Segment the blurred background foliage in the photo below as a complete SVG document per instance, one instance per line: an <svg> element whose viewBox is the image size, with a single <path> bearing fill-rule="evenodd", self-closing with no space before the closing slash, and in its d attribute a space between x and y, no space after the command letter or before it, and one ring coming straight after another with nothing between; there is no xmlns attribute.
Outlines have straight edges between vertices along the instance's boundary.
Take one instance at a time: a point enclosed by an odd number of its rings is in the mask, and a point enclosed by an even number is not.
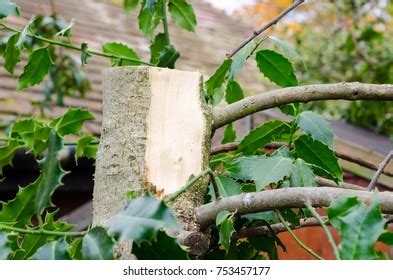
<svg viewBox="0 0 393 280"><path fill-rule="evenodd" d="M303 84L320 83L347 82L359 81L364 83L393 84L393 1L389 0L324 0L322 1L307 1L306 5L301 6L298 12L293 14L286 19L285 23L277 26L274 32L287 40L290 38L290 43L300 54L307 68L306 69L299 64L297 68L299 77ZM349 122L389 136L393 139L393 102L358 101L354 102L338 101L330 101L328 102L314 102L308 106L321 112L327 117L338 119L344 119ZM290 0L258 0L255 4L245 7L236 14L259 25L267 22L293 2Z"/></svg>

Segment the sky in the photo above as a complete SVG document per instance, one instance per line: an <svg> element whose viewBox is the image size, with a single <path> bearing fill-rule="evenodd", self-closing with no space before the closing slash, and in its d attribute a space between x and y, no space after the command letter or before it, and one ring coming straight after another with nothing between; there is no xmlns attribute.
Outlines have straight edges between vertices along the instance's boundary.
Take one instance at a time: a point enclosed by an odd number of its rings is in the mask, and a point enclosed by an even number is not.
<svg viewBox="0 0 393 280"><path fill-rule="evenodd" d="M234 11L247 4L251 4L255 2L255 0L204 0L211 3L214 7L225 10L228 14L232 14Z"/></svg>

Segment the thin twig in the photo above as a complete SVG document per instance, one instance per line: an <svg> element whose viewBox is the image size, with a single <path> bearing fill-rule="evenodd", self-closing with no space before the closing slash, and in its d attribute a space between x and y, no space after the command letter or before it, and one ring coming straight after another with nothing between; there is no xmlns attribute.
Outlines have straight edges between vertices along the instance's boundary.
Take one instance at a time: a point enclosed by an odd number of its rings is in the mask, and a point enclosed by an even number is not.
<svg viewBox="0 0 393 280"><path fill-rule="evenodd" d="M393 149L385 158L381 163L377 171L371 181L367 188L368 191L372 191L375 187L381 174L382 174L384 169L387 165L393 156Z"/></svg>
<svg viewBox="0 0 393 280"><path fill-rule="evenodd" d="M290 12L295 9L305 1L306 0L297 0L290 6L272 20L264 26L258 30L254 31L252 35L248 38L238 47L230 54L227 55L228 59L232 57L245 46L250 42L257 37L262 33L268 29L275 25Z"/></svg>
<svg viewBox="0 0 393 280"><path fill-rule="evenodd" d="M277 217L284 226L289 233L296 242L297 243L298 243L300 247L310 254L316 258L320 260L324 260L321 256L316 253L310 248L306 245L295 235L282 216L278 210L275 210Z"/></svg>
<svg viewBox="0 0 393 280"><path fill-rule="evenodd" d="M36 229L38 230L32 229L24 229L6 225L2 224L0 224L0 230L4 230L21 233L35 235L55 236L66 237L77 237L85 235L86 233L85 231L79 232L69 232L51 231L42 229Z"/></svg>
<svg viewBox="0 0 393 280"><path fill-rule="evenodd" d="M312 204L308 202L307 201L306 206L311 213L318 221L324 230L328 238L328 240L332 247L336 258L338 261L340 258L340 256L338 248L330 231L320 215L317 212L311 205Z"/></svg>
<svg viewBox="0 0 393 280"><path fill-rule="evenodd" d="M138 63L151 66L156 66L153 64L137 59L111 54L106 53L92 50L87 50L86 52L87 54L99 56L108 58L117 59ZM40 36L28 33L27 32L27 36L34 38L41 41L46 42L52 45L56 45L64 47L70 49L82 52L83 51L81 46L77 46L72 44L45 38ZM1 26L10 31L21 34L21 31L11 27L3 23L0 23L0 27Z"/></svg>
<svg viewBox="0 0 393 280"><path fill-rule="evenodd" d="M184 193L191 188L194 184L207 175L209 175L210 178L215 192L218 192L217 185L215 180L213 171L209 169L207 169L187 182L187 184L180 189L174 193L169 195L164 198L164 202L169 203L173 201L179 197L180 195Z"/></svg>

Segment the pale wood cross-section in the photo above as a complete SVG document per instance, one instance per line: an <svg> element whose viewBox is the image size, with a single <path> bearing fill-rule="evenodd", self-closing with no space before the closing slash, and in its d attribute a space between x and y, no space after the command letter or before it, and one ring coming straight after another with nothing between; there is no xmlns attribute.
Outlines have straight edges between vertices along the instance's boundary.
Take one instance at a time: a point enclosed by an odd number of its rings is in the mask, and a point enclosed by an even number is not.
<svg viewBox="0 0 393 280"><path fill-rule="evenodd" d="M93 207L93 225L107 225L110 219L125 202L125 193L130 190L142 191L153 186L158 192L167 195L175 192L185 185L192 175L197 175L208 168L211 130L211 113L203 98L202 78L200 73L150 67L118 67L109 69L104 73L103 90L103 124L99 150L97 155ZM193 228L194 209L202 203L203 194L206 184L201 183L179 197L173 206L175 214L186 228Z"/></svg>

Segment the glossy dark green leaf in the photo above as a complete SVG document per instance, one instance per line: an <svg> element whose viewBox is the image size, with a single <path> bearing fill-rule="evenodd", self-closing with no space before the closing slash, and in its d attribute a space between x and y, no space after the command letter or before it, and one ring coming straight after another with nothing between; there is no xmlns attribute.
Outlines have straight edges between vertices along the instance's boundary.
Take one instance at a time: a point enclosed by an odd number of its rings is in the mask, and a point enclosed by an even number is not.
<svg viewBox="0 0 393 280"><path fill-rule="evenodd" d="M51 127L54 127L58 133L62 137L71 134L75 134L75 135L79 134L83 124L85 121L94 120L94 116L90 112L90 111L86 109L75 108L71 108L59 118L55 119L51 122Z"/></svg>
<svg viewBox="0 0 393 280"><path fill-rule="evenodd" d="M7 233L3 232L0 232L0 260L7 260L8 257L12 250L10 246L10 241Z"/></svg>
<svg viewBox="0 0 393 280"><path fill-rule="evenodd" d="M338 162L338 158L334 154L334 153L328 146L321 142L313 139L309 135L304 135L295 140L295 152L297 157L301 158L307 162L307 163L312 164L326 172L322 173L317 169L313 170L319 175L329 175L330 178L337 182L342 181L343 179L343 172Z"/></svg>
<svg viewBox="0 0 393 280"><path fill-rule="evenodd" d="M29 259L39 248L43 246L47 243L51 241L59 239L59 237L50 236L44 235L37 235L25 234L20 246L22 250L18 250L15 255L12 259L19 260ZM54 217L58 214L58 210L54 212L46 214L43 226L44 230L52 231L67 232L74 227L72 225L68 224L58 220L56 222Z"/></svg>
<svg viewBox="0 0 393 280"><path fill-rule="evenodd" d="M299 111L300 104L298 103L290 103L292 104L288 104L280 106L279 108L281 111L283 113L287 115L293 116L297 116L297 115Z"/></svg>
<svg viewBox="0 0 393 280"><path fill-rule="evenodd" d="M125 11L129 12L135 9L137 6L139 2L139 0L124 0L124 7Z"/></svg>
<svg viewBox="0 0 393 280"><path fill-rule="evenodd" d="M251 169L251 175L253 179L256 183L257 191L262 190L266 185L273 184L277 185L280 181L289 176L292 170L292 160L288 158L276 156L277 157L268 157L261 161Z"/></svg>
<svg viewBox="0 0 393 280"><path fill-rule="evenodd" d="M290 183L291 187L317 187L318 185L315 178L315 175L312 169L305 161L301 159L297 159L293 164L290 180Z"/></svg>
<svg viewBox="0 0 393 280"><path fill-rule="evenodd" d="M83 238L80 238L73 240L71 244L69 245L68 249L69 255L72 260L83 260L82 249Z"/></svg>
<svg viewBox="0 0 393 280"><path fill-rule="evenodd" d="M375 249L375 245L382 233L384 233L385 221L382 216L379 200L377 195L374 195L372 199L364 203L356 198L349 198L345 197L333 202L327 210L328 216L330 222L338 232L341 238L340 244L339 246L340 258L346 260L368 260L379 259L380 255Z"/></svg>
<svg viewBox="0 0 393 280"><path fill-rule="evenodd" d="M154 5L154 8L150 9L145 6L150 4L145 0L143 1L142 2L142 7L138 17L139 28L146 37L150 37L160 22L162 16L161 5Z"/></svg>
<svg viewBox="0 0 393 280"><path fill-rule="evenodd" d="M194 32L197 23L196 18L193 7L185 0L169 0L168 5L168 10L176 24L182 28L189 31Z"/></svg>
<svg viewBox="0 0 393 280"><path fill-rule="evenodd" d="M63 147L62 141L55 131L51 134L49 141L47 153L44 159L40 160L40 164L42 168L42 173L37 192L35 199L35 213L40 214L48 207L52 205L51 201L51 197L56 189L62 185L62 178L67 174L61 167L60 162L59 153Z"/></svg>
<svg viewBox="0 0 393 280"><path fill-rule="evenodd" d="M240 186L237 182L230 178L223 176L222 177L221 175L216 177L216 182L218 187L218 191L221 197L226 197L240 194L241 192Z"/></svg>
<svg viewBox="0 0 393 280"><path fill-rule="evenodd" d="M290 223L291 225L298 226L300 225L300 220L299 215L298 215L290 208L284 208L286 209L281 209L280 212L284 219Z"/></svg>
<svg viewBox="0 0 393 280"><path fill-rule="evenodd" d="M320 115L311 111L305 111L298 115L296 122L299 128L308 134L314 139L319 141L327 145L332 149L333 147L333 133L330 124Z"/></svg>
<svg viewBox="0 0 393 280"><path fill-rule="evenodd" d="M82 248L82 252L84 260L114 260L114 254L115 242L113 238L109 236L104 228L100 227L96 227L88 231L88 233L83 237Z"/></svg>
<svg viewBox="0 0 393 280"><path fill-rule="evenodd" d="M225 98L228 104L231 104L240 100L244 98L244 94L242 89L241 87L236 81L232 80L230 81L229 81L227 85Z"/></svg>
<svg viewBox="0 0 393 280"><path fill-rule="evenodd" d="M293 156L291 150L287 147L289 146L283 146L281 147L275 151L274 152L272 155L273 156L277 156L286 157L292 159L293 159Z"/></svg>
<svg viewBox="0 0 393 280"><path fill-rule="evenodd" d="M222 224L231 214L232 213L226 210L222 210L224 211L221 211L217 214L216 219L216 225L218 226Z"/></svg>
<svg viewBox="0 0 393 280"><path fill-rule="evenodd" d="M271 261L272 260L277 260L278 258L278 252L277 248L276 239L274 236L270 237L260 236L249 237L248 239L251 245L258 251L267 253Z"/></svg>
<svg viewBox="0 0 393 280"><path fill-rule="evenodd" d="M241 157L237 159L227 168L226 169L230 174L233 177L237 179L244 180L253 180L253 177L255 166L259 165L263 163L267 157L265 156L250 156L246 157Z"/></svg>
<svg viewBox="0 0 393 280"><path fill-rule="evenodd" d="M239 145L238 150L248 154L255 152L257 149L262 148L269 143L273 141L277 138L286 130L288 130L287 125L283 122L279 120L268 122L263 124L257 128L253 130L246 136L242 140Z"/></svg>
<svg viewBox="0 0 393 280"><path fill-rule="evenodd" d="M10 15L14 15L19 16L19 9L17 5L13 3L8 0L1 0L0 3L0 19L2 19Z"/></svg>
<svg viewBox="0 0 393 280"><path fill-rule="evenodd" d="M14 73L14 68L17 63L21 61L20 54L20 49L16 47L16 43L18 40L19 36L18 32L17 34L12 35L9 39L6 45L3 55L5 61L4 66L4 67L12 76Z"/></svg>
<svg viewBox="0 0 393 280"><path fill-rule="evenodd" d="M46 244L37 250L37 252L30 258L33 260L70 260L69 254L67 249L68 249L69 244L63 239L59 239L61 240L52 241Z"/></svg>
<svg viewBox="0 0 393 280"><path fill-rule="evenodd" d="M41 175L36 181L23 188L19 188L19 190L14 199L6 203L1 201L0 221L6 223L10 223L17 227L23 227L27 225L31 224L31 218L34 214L35 207L34 206L34 202L38 187L42 179Z"/></svg>
<svg viewBox="0 0 393 280"><path fill-rule="evenodd" d="M229 71L228 78L229 82L230 81L234 80L236 76L244 66L244 65L246 61L258 45L254 42L256 41L251 41L240 50L233 56L233 62Z"/></svg>
<svg viewBox="0 0 393 280"><path fill-rule="evenodd" d="M378 241L379 241L389 246L393 246L393 232L384 232L384 233L380 235Z"/></svg>
<svg viewBox="0 0 393 280"><path fill-rule="evenodd" d="M119 211L112 219L109 224L108 231L109 234L116 237L119 241L131 239L136 242L140 242L144 240L150 240L155 237L158 230L165 228L179 228L170 209L166 207L163 201L160 200L153 196L145 195L145 196L129 201L125 208Z"/></svg>
<svg viewBox="0 0 393 280"><path fill-rule="evenodd" d="M159 67L166 67L172 69L176 68L175 67L175 64L177 60L180 56L180 53L175 49L173 45L168 45L170 46L166 46L163 51L160 52L160 54L157 65Z"/></svg>
<svg viewBox="0 0 393 280"><path fill-rule="evenodd" d="M229 123L225 128L224 133L224 137L222 141L221 140L221 144L225 144L234 142L236 139L236 131L232 123Z"/></svg>
<svg viewBox="0 0 393 280"><path fill-rule="evenodd" d="M209 97L213 96L215 90L221 87L223 84L230 68L232 64L232 59L226 59L220 66L212 76L207 80L205 84L206 92Z"/></svg>
<svg viewBox="0 0 393 280"><path fill-rule="evenodd" d="M104 53L117 56L122 58L111 58L112 66L125 66L130 65L135 66L140 65L139 59L140 61L140 59L137 53L126 45L122 43L116 42L111 42L103 45L103 51Z"/></svg>
<svg viewBox="0 0 393 280"><path fill-rule="evenodd" d="M233 233L235 232L233 220L231 219L227 219L220 224L219 235L219 244L220 244L225 248L226 252L228 252L231 242L231 238Z"/></svg>
<svg viewBox="0 0 393 280"><path fill-rule="evenodd" d="M144 241L140 243L134 243L132 247L132 253L136 256L138 260L188 260L188 253L183 247L179 245L178 241L174 238L168 236L165 232L160 230L157 234L156 238L150 241Z"/></svg>
<svg viewBox="0 0 393 280"><path fill-rule="evenodd" d="M165 35L164 33L160 33L156 35L150 47L151 58L150 61L151 63L156 64L159 62L161 52L163 52L167 44L167 40Z"/></svg>
<svg viewBox="0 0 393 280"><path fill-rule="evenodd" d="M4 174L3 173L3 168L8 165L12 164L12 160L17 150L23 147L18 141L8 141L7 145L0 147L0 175Z"/></svg>
<svg viewBox="0 0 393 280"><path fill-rule="evenodd" d="M279 86L286 87L297 86L298 82L295 73L295 71L290 61L282 55L272 50L262 50L257 52L256 59L259 70L263 73L265 77Z"/></svg>
<svg viewBox="0 0 393 280"><path fill-rule="evenodd" d="M52 59L49 52L47 48L42 48L36 50L30 54L28 63L24 68L22 75L19 77L18 90L22 90L29 87L33 86L42 82L48 73L53 63Z"/></svg>
<svg viewBox="0 0 393 280"><path fill-rule="evenodd" d="M94 159L96 156L97 151L98 147L98 140L96 137L89 135L85 135L84 137L80 138L77 142L75 154L75 160L77 161L79 158L84 157Z"/></svg>

